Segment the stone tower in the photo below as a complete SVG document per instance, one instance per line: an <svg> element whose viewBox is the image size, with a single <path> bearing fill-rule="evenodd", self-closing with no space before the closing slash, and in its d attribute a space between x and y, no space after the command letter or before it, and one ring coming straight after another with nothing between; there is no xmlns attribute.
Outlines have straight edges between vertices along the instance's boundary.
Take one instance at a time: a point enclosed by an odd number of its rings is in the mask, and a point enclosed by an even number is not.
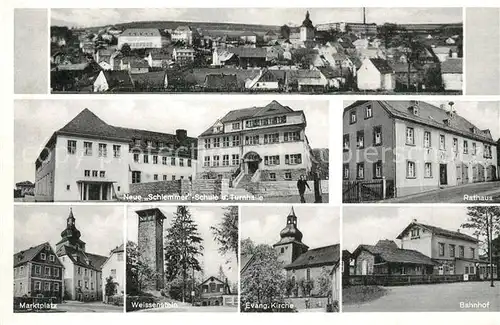
<svg viewBox="0 0 500 325"><path fill-rule="evenodd" d="M309 247L302 242L303 235L297 227L297 217L295 214L293 206L287 218L287 219L285 228L281 230L280 235L281 238L279 242L273 245L273 246L279 255L279 260L282 261L284 266L289 264L293 262L296 258L308 250Z"/></svg>
<svg viewBox="0 0 500 325"><path fill-rule="evenodd" d="M59 251L59 248L63 246L68 246L76 250L80 251L85 252L85 243L80 239L81 233L76 227L76 220L74 216L71 208L70 207L69 217L68 215L66 228L61 232L61 239L56 245L56 251Z"/></svg>
<svg viewBox="0 0 500 325"><path fill-rule="evenodd" d="M302 42L310 41L314 40L315 34L315 29L310 18L309 12L307 10L305 18L300 28L300 38Z"/></svg>
<svg viewBox="0 0 500 325"><path fill-rule="evenodd" d="M140 258L152 268L158 275L157 279L152 279L147 283L145 285L145 291L156 291L164 288L164 257L163 234L163 223L166 218L162 212L157 208L152 208L136 211L138 217L138 247Z"/></svg>

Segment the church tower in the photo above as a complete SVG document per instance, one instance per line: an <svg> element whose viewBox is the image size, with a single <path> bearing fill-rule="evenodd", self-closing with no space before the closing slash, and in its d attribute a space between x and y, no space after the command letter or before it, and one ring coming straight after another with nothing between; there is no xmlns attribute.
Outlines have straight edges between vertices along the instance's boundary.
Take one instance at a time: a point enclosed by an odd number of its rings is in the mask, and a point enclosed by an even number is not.
<svg viewBox="0 0 500 325"><path fill-rule="evenodd" d="M136 211L138 218L138 247L140 258L154 270L157 272L158 276L156 280L152 279L146 283L145 290L156 291L164 288L164 263L163 228L163 223L166 218L162 212L157 208L152 208L150 209Z"/></svg>
<svg viewBox="0 0 500 325"><path fill-rule="evenodd" d="M66 227L61 233L61 239L56 245L56 253L62 246L68 246L78 251L85 252L85 243L80 239L81 233L76 227L76 220L74 216L71 208L70 207L69 217L68 215Z"/></svg>
<svg viewBox="0 0 500 325"><path fill-rule="evenodd" d="M309 247L302 242L303 235L297 227L297 217L295 214L293 206L287 218L287 219L285 228L281 230L280 235L281 238L279 242L273 245L273 246L279 255L279 260L282 261L284 266L289 264L293 262L296 258L308 250Z"/></svg>
<svg viewBox="0 0 500 325"><path fill-rule="evenodd" d="M313 41L315 36L315 29L310 18L309 10L308 12L307 10L305 18L300 28L300 38L302 42L311 41Z"/></svg>

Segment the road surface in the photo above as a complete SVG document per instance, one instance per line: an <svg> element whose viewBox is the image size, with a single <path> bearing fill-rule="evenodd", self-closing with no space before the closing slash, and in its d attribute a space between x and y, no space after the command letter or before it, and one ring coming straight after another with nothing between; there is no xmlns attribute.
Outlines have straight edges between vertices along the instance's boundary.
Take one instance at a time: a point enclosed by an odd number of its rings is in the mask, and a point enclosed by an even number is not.
<svg viewBox="0 0 500 325"><path fill-rule="evenodd" d="M419 285L392 287L386 287L387 293L382 297L364 304L357 304L343 305L343 312L441 312L464 311L496 312L500 311L500 281L495 282L496 287L490 287L490 282L465 282L442 284ZM477 306L471 305L467 306L466 303L475 303Z"/></svg>
<svg viewBox="0 0 500 325"><path fill-rule="evenodd" d="M65 302L57 305L57 310L63 312L101 312L99 313L108 312L123 312L124 310L123 306L117 306L113 305L105 304L101 302L89 302L69 301Z"/></svg>
<svg viewBox="0 0 500 325"><path fill-rule="evenodd" d="M204 312L202 313L211 312L238 312L238 307L234 306L235 307L225 306L200 306L182 305L177 306L179 307L164 308L160 308L146 309L138 310L138 312Z"/></svg>
<svg viewBox="0 0 500 325"><path fill-rule="evenodd" d="M450 187L402 197L380 201L382 203L472 203L500 203L500 184L499 180L494 182L483 182ZM480 196L491 198L491 200L483 200ZM464 195L468 195L470 199L464 199ZM475 195L479 197L474 198Z"/></svg>

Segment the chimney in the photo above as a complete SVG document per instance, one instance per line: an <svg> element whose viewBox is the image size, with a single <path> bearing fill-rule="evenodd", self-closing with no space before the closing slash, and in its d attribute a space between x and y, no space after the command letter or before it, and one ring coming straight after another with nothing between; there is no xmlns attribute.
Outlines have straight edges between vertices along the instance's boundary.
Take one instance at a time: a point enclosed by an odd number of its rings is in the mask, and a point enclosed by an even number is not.
<svg viewBox="0 0 500 325"><path fill-rule="evenodd" d="M413 223L417 223L417 219L413 219L412 221Z"/></svg>
<svg viewBox="0 0 500 325"><path fill-rule="evenodd" d="M187 138L187 130L183 129L177 129L176 132L176 137L179 142L182 142L186 140Z"/></svg>

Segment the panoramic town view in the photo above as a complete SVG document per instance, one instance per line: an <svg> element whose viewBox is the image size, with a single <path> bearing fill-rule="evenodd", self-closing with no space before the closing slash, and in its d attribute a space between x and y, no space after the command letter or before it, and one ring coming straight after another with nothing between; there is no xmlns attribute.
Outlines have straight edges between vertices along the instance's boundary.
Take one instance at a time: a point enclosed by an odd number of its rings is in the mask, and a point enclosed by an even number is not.
<svg viewBox="0 0 500 325"><path fill-rule="evenodd" d="M500 301L498 275L500 264L500 206L410 207L350 207L343 208L343 260L349 261L344 268L342 285L343 301L342 312L374 312L391 311L434 312L469 311L496 312L500 311Z"/></svg>
<svg viewBox="0 0 500 325"><path fill-rule="evenodd" d="M416 93L431 94L444 92L458 94L462 92L463 25L461 8L317 8L311 10L294 8L240 9L192 9L51 9L51 41L50 56L52 92L89 93L179 92L302 93L371 93L394 94Z"/></svg>

